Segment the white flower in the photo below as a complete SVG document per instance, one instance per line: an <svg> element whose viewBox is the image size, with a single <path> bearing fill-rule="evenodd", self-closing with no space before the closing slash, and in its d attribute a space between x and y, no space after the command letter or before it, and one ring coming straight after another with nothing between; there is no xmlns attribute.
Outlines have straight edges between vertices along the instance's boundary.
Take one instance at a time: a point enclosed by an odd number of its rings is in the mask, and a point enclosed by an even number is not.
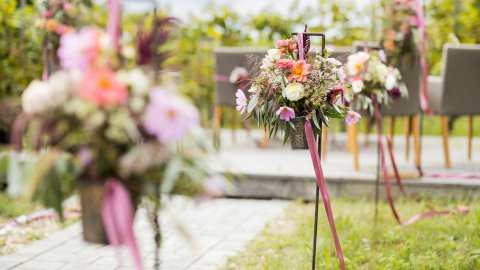
<svg viewBox="0 0 480 270"><path fill-rule="evenodd" d="M341 62L334 58L328 58L327 61L334 66L341 66L342 64Z"/></svg>
<svg viewBox="0 0 480 270"><path fill-rule="evenodd" d="M58 71L51 75L48 81L48 86L49 94L52 98L50 102L49 107L52 109L59 107L62 105L70 98L71 94L77 92L80 80L80 76L78 76L78 72L72 71L73 72L62 71Z"/></svg>
<svg viewBox="0 0 480 270"><path fill-rule="evenodd" d="M286 98L291 101L297 101L304 97L304 86L300 83L291 83L287 85L287 86L284 90Z"/></svg>
<svg viewBox="0 0 480 270"><path fill-rule="evenodd" d="M333 71L336 75L337 73L338 79L342 82L344 82L346 77L346 74L345 74L343 69L341 68L337 68L333 69Z"/></svg>
<svg viewBox="0 0 480 270"><path fill-rule="evenodd" d="M270 62L266 57L262 59L262 64L260 68L261 69L265 71L270 72L272 71L274 67L274 63Z"/></svg>
<svg viewBox="0 0 480 270"><path fill-rule="evenodd" d="M143 70L137 68L128 71L124 70L121 70L117 72L117 79L124 84L130 86L134 94L141 95L145 95L149 93L150 87L150 81L148 77Z"/></svg>
<svg viewBox="0 0 480 270"><path fill-rule="evenodd" d="M135 50L133 46L123 46L121 50L121 52L124 57L128 59L134 59L135 57Z"/></svg>
<svg viewBox="0 0 480 270"><path fill-rule="evenodd" d="M397 79L395 75L393 73L389 73L391 74L388 74L386 79L385 82L385 87L387 90L391 90L395 87L397 83Z"/></svg>
<svg viewBox="0 0 480 270"><path fill-rule="evenodd" d="M248 78L248 72L244 67L236 66L232 71L229 78L230 83L236 83L240 80L243 79Z"/></svg>
<svg viewBox="0 0 480 270"><path fill-rule="evenodd" d="M22 105L23 111L27 114L34 114L41 113L47 110L49 106L51 99L53 99L50 95L50 93L47 82L37 80L33 80L29 85L24 91L22 95Z"/></svg>
<svg viewBox="0 0 480 270"><path fill-rule="evenodd" d="M360 93L362 90L364 86L364 84L362 80L361 79L357 79L352 82L352 90L356 95L356 93Z"/></svg>
<svg viewBox="0 0 480 270"><path fill-rule="evenodd" d="M349 56L347 62L347 67L349 75L355 76L356 75L362 70L365 68L366 63L370 57L368 53L364 52L359 52L357 53Z"/></svg>
<svg viewBox="0 0 480 270"><path fill-rule="evenodd" d="M278 49L269 49L267 53L267 58L270 62L274 63L280 59L282 54L281 55L281 51Z"/></svg>

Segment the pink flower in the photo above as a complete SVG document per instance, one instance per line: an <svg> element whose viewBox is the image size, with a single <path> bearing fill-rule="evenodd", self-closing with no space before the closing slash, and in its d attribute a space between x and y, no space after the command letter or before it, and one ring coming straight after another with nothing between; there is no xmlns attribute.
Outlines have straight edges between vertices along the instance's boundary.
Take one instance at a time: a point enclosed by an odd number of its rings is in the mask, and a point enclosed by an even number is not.
<svg viewBox="0 0 480 270"><path fill-rule="evenodd" d="M276 111L276 115L279 116L280 119L285 121L289 121L294 118L295 118L295 113L293 109L289 107L285 106L282 107L281 107Z"/></svg>
<svg viewBox="0 0 480 270"><path fill-rule="evenodd" d="M288 81L289 80L293 82L295 81L300 82L306 82L310 69L310 64L308 64L303 60L301 60L294 63L290 70L291 73L288 77Z"/></svg>
<svg viewBox="0 0 480 270"><path fill-rule="evenodd" d="M105 69L89 69L85 74L80 84L79 92L80 96L86 100L92 101L102 106L109 105L114 105L124 103L128 97L128 92L126 86L121 83L117 78L115 73L106 67Z"/></svg>
<svg viewBox="0 0 480 270"><path fill-rule="evenodd" d="M354 111L350 110L347 114L345 118L346 123L350 124L354 124L356 123L360 120L361 116L360 114Z"/></svg>
<svg viewBox="0 0 480 270"><path fill-rule="evenodd" d="M247 99L244 93L241 89L238 89L236 93L236 104L237 104L236 109L238 112L239 110L241 114L243 114L247 112Z"/></svg>
<svg viewBox="0 0 480 270"><path fill-rule="evenodd" d="M77 69L84 70L88 68L94 61L99 52L99 38L100 32L93 28L84 28L79 31L68 31L61 36L60 41L60 46L58 50L58 56L60 60L61 67L64 69Z"/></svg>
<svg viewBox="0 0 480 270"><path fill-rule="evenodd" d="M199 126L199 114L196 108L180 97L160 88L156 88L152 90L150 104L147 106L145 114L145 122L144 126L147 133L156 136L159 142L166 144L180 139L188 132L192 129Z"/></svg>
<svg viewBox="0 0 480 270"><path fill-rule="evenodd" d="M290 51L292 51L296 49L297 48L297 44L295 40L291 39L287 39L285 40L280 40L276 42L276 48L279 49L287 49Z"/></svg>
<svg viewBox="0 0 480 270"><path fill-rule="evenodd" d="M280 59L275 63L275 67L278 68L289 69L293 67L294 63L294 61L290 59Z"/></svg>

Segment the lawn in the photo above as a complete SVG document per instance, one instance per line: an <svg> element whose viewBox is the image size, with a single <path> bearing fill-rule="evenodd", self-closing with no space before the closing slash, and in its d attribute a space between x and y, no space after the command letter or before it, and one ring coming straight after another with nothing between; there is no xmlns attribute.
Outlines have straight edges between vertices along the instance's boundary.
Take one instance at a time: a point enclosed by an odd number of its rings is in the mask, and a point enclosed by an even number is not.
<svg viewBox="0 0 480 270"><path fill-rule="evenodd" d="M378 221L374 223L374 206L372 202L337 199L332 202L336 222L345 257L347 269L361 269L370 270L383 269L387 270L400 269L456 269L480 269L480 202L464 203L470 207L469 215L453 215L424 219L408 227L398 227L386 203L380 203ZM281 217L271 221L263 232L248 246L247 250L229 260L224 270L250 269L255 270L311 270L311 249L314 205L294 202ZM333 241L322 205L319 226L319 239L317 249L317 269L340 269L336 256ZM400 215L405 219L417 213L431 209L434 204L436 208L453 208L463 202L441 201L424 199L419 201L407 200L399 201L397 205Z"/></svg>

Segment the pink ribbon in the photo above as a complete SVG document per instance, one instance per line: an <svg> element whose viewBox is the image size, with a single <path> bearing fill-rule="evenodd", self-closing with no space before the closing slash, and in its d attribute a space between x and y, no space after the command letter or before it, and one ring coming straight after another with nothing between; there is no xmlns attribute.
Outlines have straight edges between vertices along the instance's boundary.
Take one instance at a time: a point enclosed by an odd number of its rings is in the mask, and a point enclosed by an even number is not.
<svg viewBox="0 0 480 270"><path fill-rule="evenodd" d="M299 32L298 35L298 44L299 60L303 60L305 59L304 52L304 32Z"/></svg>
<svg viewBox="0 0 480 270"><path fill-rule="evenodd" d="M402 222L400 217L396 210L393 197L392 195L388 171L385 160L385 152L382 138L381 123L381 115L378 103L373 95L372 97L374 108L375 117L377 128L377 136L379 147L381 168L383 173L385 183L385 187L387 198L391 211L399 225L403 226L407 226L412 224L419 220L426 218L435 216L439 215L458 214L467 214L469 210L468 207L463 206L459 206L457 210L438 210L430 211L416 215L403 222ZM387 138L388 147L389 145L390 156L392 160L392 164L396 167L394 160L392 151L391 147L391 143ZM402 193L405 194L402 186ZM396 175L399 179L398 173L397 171Z"/></svg>
<svg viewBox="0 0 480 270"><path fill-rule="evenodd" d="M120 25L121 13L121 4L120 0L109 0L108 5L109 16L107 26L107 31L110 36L111 40L111 45L118 51L120 47L120 43L119 41L121 33Z"/></svg>
<svg viewBox="0 0 480 270"><path fill-rule="evenodd" d="M334 240L336 250L341 269L345 270L345 265L341 245L338 236L334 220L329 197L325 180L314 136L312 128L310 121L306 118L305 125L305 132L310 153L317 180L317 184L321 194L327 217Z"/></svg>
<svg viewBox="0 0 480 270"><path fill-rule="evenodd" d="M118 179L109 179L105 184L105 193L102 208L102 217L108 240L110 244L118 248L123 245L127 246L131 253L136 270L142 270L143 266L133 230L133 224L135 212L128 190L122 185Z"/></svg>
<svg viewBox="0 0 480 270"><path fill-rule="evenodd" d="M428 102L428 81L427 83L428 75L428 63L426 57L426 53L428 45L427 33L424 18L424 13L422 5L420 0L414 0L414 4L416 12L417 22L419 28L420 36L420 44L419 51L420 55L421 73L422 79L421 83L420 100L421 107L423 111L427 114L432 114L431 108Z"/></svg>

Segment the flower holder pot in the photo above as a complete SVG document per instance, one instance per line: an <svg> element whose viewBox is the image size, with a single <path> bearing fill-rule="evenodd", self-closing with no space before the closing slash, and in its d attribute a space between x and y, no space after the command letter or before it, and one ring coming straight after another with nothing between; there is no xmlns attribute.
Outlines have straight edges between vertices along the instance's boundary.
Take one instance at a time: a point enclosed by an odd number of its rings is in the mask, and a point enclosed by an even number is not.
<svg viewBox="0 0 480 270"><path fill-rule="evenodd" d="M297 117L292 120L291 120L295 128L290 127L290 139L291 149L294 150L304 150L308 149L308 145L305 133L305 117Z"/></svg>
<svg viewBox="0 0 480 270"><path fill-rule="evenodd" d="M82 218L81 218L83 230L83 235L84 241L90 243L107 245L108 242L102 219L102 204L105 191L104 184L102 181L78 181L80 196L80 200L82 212Z"/></svg>

